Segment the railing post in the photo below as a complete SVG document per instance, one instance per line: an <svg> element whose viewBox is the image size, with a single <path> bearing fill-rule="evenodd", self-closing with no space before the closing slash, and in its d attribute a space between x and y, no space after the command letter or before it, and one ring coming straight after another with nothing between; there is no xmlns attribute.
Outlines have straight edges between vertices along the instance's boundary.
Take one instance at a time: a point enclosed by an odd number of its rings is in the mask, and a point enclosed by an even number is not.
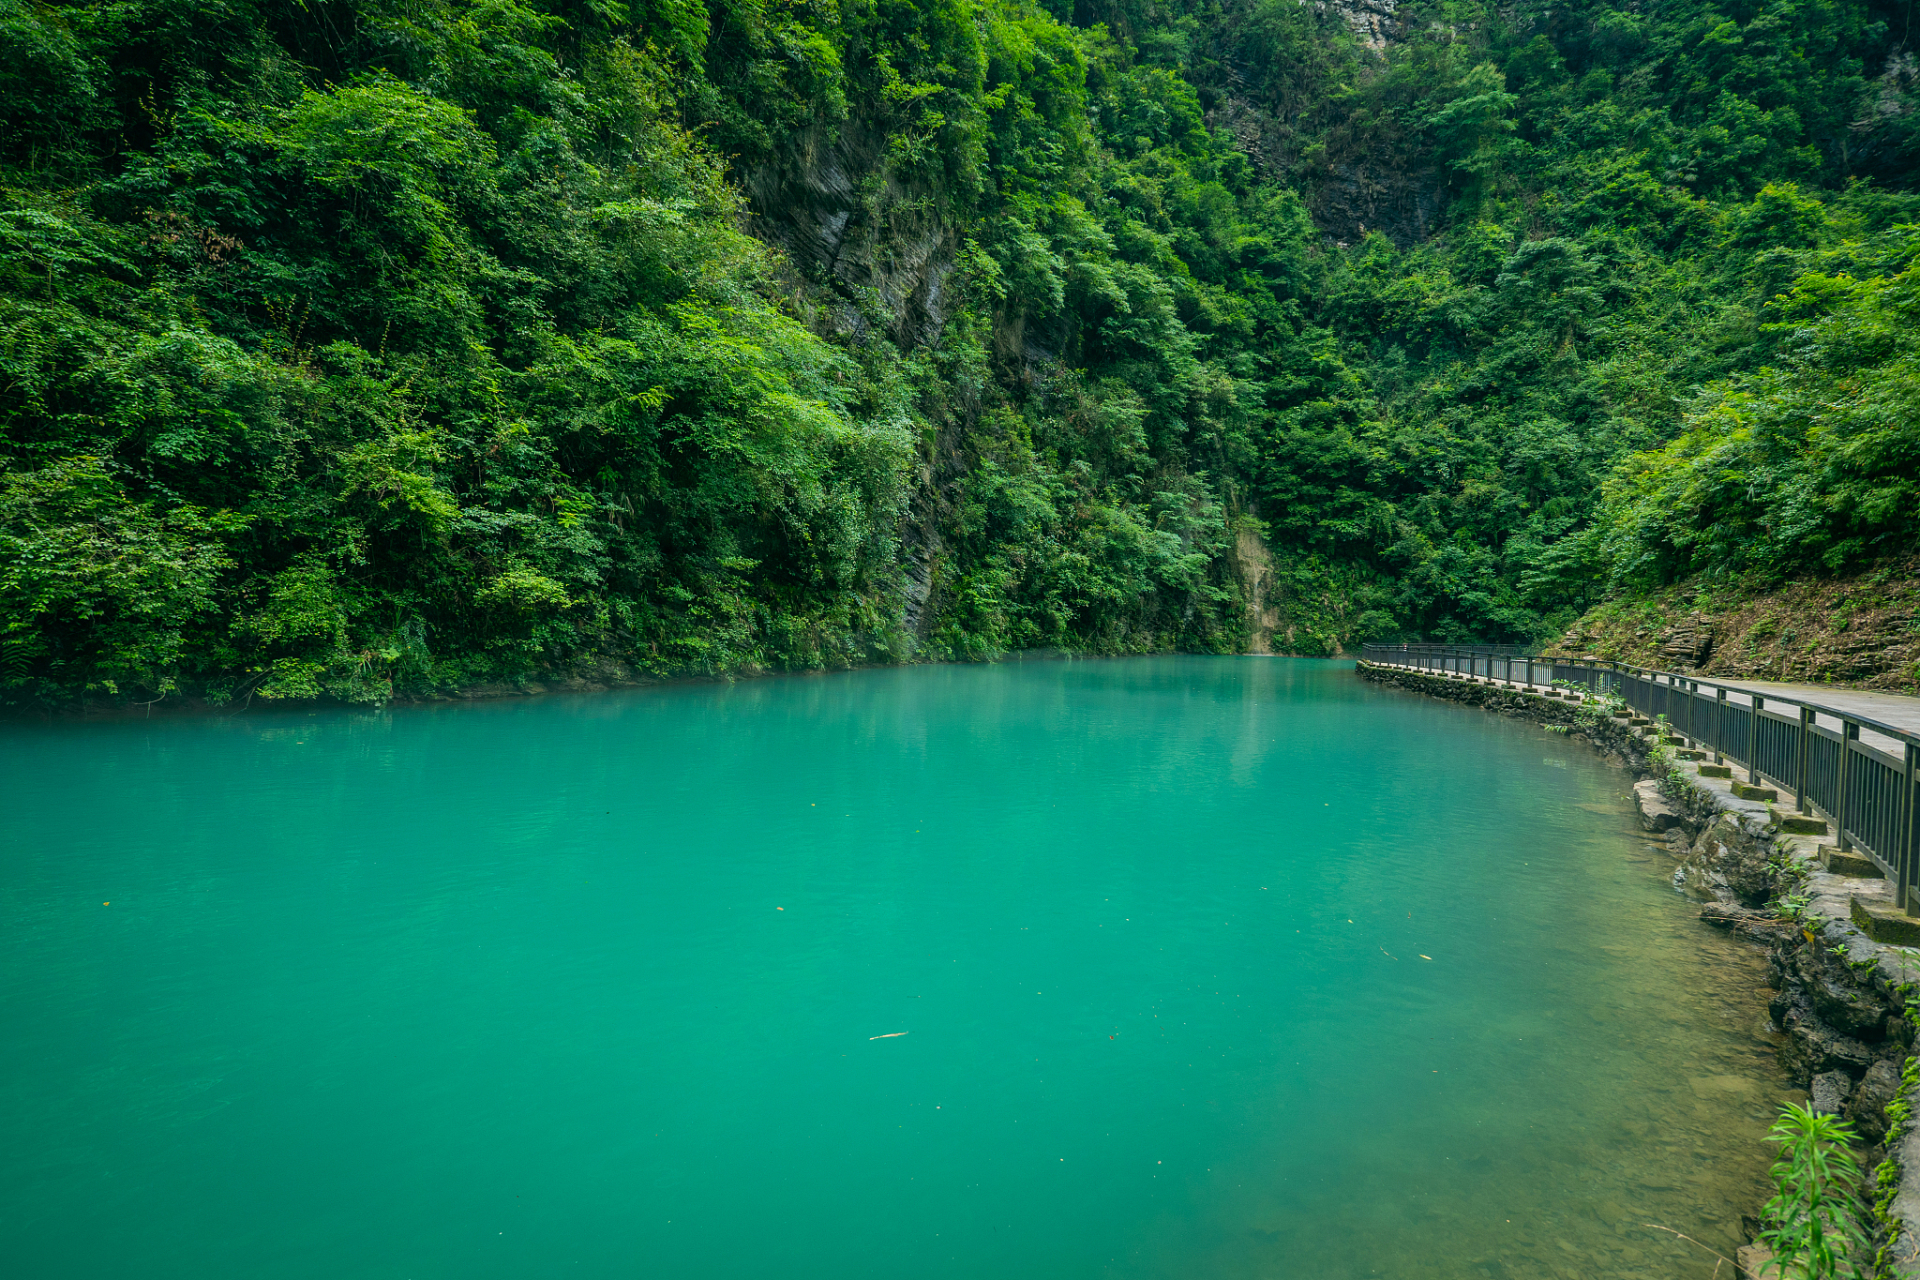
<svg viewBox="0 0 1920 1280"><path fill-rule="evenodd" d="M1803 814L1810 814L1807 797L1809 781L1811 731L1815 714L1812 708L1803 705L1800 709L1800 720L1795 775L1796 810Z"/></svg>
<svg viewBox="0 0 1920 1280"><path fill-rule="evenodd" d="M1725 686L1718 688L1714 719L1714 761L1717 766L1725 763L1723 745L1725 723L1726 691Z"/></svg>
<svg viewBox="0 0 1920 1280"><path fill-rule="evenodd" d="M1914 914L1912 892L1916 858L1920 855L1920 847L1916 847L1915 815L1916 801L1916 774L1920 772L1920 746L1908 741L1905 746L1901 789L1902 793L1897 842L1899 848L1897 902L1909 915Z"/></svg>
<svg viewBox="0 0 1920 1280"><path fill-rule="evenodd" d="M1534 684L1534 659L1530 654L1527 659L1526 666L1527 684L1530 691Z"/></svg>
<svg viewBox="0 0 1920 1280"><path fill-rule="evenodd" d="M1858 737L1861 726L1843 717L1836 801L1835 822L1838 849L1849 852L1853 847L1847 829L1850 806L1848 793L1850 772L1851 745Z"/></svg>
<svg viewBox="0 0 1920 1280"><path fill-rule="evenodd" d="M1757 747L1758 743L1758 731L1761 709L1764 703L1763 697L1757 693L1750 693L1751 704L1750 709L1747 760L1748 780L1751 785L1759 786L1761 781L1758 769Z"/></svg>

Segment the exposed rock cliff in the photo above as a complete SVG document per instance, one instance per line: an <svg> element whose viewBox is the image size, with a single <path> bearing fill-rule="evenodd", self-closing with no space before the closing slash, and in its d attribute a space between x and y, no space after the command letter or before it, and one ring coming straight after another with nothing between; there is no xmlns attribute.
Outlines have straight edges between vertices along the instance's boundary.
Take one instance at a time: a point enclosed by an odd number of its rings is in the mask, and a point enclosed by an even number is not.
<svg viewBox="0 0 1920 1280"><path fill-rule="evenodd" d="M796 132L775 157L743 174L757 234L784 249L806 278L831 290L832 325L843 333L856 334L877 321L902 346L930 342L944 325L949 305L949 282L959 246L958 232L941 214L935 192L901 184L884 165L879 136L851 121L843 126L821 124Z"/></svg>
<svg viewBox="0 0 1920 1280"><path fill-rule="evenodd" d="M1394 34L1399 24L1396 15L1400 6L1397 0L1316 0L1316 9L1339 15L1359 39L1370 48L1381 49Z"/></svg>

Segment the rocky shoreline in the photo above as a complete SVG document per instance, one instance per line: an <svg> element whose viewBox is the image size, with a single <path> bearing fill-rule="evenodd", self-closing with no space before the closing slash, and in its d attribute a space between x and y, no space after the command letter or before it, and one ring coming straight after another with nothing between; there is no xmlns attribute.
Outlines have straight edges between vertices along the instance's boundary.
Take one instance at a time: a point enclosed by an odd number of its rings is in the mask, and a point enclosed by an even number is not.
<svg viewBox="0 0 1920 1280"><path fill-rule="evenodd" d="M1596 716L1577 699L1478 678L1426 673L1360 662L1360 677L1547 725L1579 738L1642 777L1633 789L1644 829L1675 858L1674 885L1701 904L1701 920L1744 936L1769 952L1770 1016L1781 1037L1780 1062L1795 1083L1809 1091L1816 1108L1851 1120L1867 1143L1861 1164L1871 1172L1869 1227L1876 1249L1872 1275L1920 1279L1920 1133L1910 1120L1920 1069L1914 1053L1915 1012L1909 1003L1920 989L1920 950L1877 941L1864 930L1890 914L1892 889L1864 859L1839 853L1830 833L1786 830L1790 810L1744 783L1744 771L1730 767L1728 778L1703 774L1701 762L1656 757L1655 728L1638 717ZM1755 1273L1765 1254L1744 1248L1741 1268Z"/></svg>

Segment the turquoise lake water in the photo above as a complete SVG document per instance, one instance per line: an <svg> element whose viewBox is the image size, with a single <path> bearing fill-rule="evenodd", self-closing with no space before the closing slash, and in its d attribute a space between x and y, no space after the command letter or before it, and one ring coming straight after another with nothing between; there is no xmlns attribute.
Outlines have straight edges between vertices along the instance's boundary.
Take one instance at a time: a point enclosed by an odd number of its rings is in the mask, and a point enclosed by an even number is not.
<svg viewBox="0 0 1920 1280"><path fill-rule="evenodd" d="M471 1279L477 1277L1468 1277L1710 1276L1712 1259L1640 1225L1661 1222L1728 1252L1763 1191L1767 1115L1787 1093L1765 1034L1760 953L1702 927L1627 814L1627 775L1541 728L1361 682L1346 663L1254 658L1163 658L915 668L439 707L0 727L0 1019L0 1254L15 1277Z"/></svg>

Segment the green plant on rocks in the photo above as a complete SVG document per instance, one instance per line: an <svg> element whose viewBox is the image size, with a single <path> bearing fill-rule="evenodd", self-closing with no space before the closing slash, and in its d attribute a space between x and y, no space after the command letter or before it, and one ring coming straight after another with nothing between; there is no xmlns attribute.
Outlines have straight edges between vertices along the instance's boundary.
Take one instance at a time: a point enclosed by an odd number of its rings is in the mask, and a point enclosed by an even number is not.
<svg viewBox="0 0 1920 1280"><path fill-rule="evenodd" d="M1625 699L1617 693L1606 689L1583 690L1583 697L1576 709L1576 717L1584 724L1592 725L1614 719L1619 712L1628 710Z"/></svg>
<svg viewBox="0 0 1920 1280"><path fill-rule="evenodd" d="M1805 926L1811 922L1808 913L1808 909L1811 899L1808 894L1789 894L1779 897L1773 904L1775 912L1781 917Z"/></svg>
<svg viewBox="0 0 1920 1280"><path fill-rule="evenodd" d="M1850 1147L1858 1138L1851 1126L1833 1116L1814 1112L1811 1105L1785 1104L1766 1138L1781 1150L1770 1172L1777 1190L1762 1211L1769 1225L1759 1236L1774 1256L1760 1268L1763 1276L1803 1275L1808 1280L1857 1280L1867 1274L1853 1259L1866 1255L1866 1239L1856 1220L1861 1169Z"/></svg>
<svg viewBox="0 0 1920 1280"><path fill-rule="evenodd" d="M1688 784L1688 778L1681 766L1674 748L1667 740L1669 728L1665 715L1655 717L1655 730L1647 755L1647 766L1650 776L1659 780L1663 792L1674 797L1680 796Z"/></svg>

